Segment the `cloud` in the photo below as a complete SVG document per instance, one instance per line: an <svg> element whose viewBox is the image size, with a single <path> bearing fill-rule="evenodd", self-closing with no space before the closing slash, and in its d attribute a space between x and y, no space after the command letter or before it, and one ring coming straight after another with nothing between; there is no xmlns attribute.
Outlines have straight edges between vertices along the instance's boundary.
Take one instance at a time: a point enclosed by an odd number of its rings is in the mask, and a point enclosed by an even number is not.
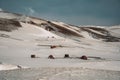
<svg viewBox="0 0 120 80"><path fill-rule="evenodd" d="M32 14L36 13L34 12L36 11L31 8L28 8L29 12Z"/></svg>
<svg viewBox="0 0 120 80"><path fill-rule="evenodd" d="M2 7L1 9L0 7L0 11L3 11Z"/></svg>
<svg viewBox="0 0 120 80"><path fill-rule="evenodd" d="M26 11L28 15L32 16L36 14L37 13L34 9L30 7L26 7L25 10Z"/></svg>

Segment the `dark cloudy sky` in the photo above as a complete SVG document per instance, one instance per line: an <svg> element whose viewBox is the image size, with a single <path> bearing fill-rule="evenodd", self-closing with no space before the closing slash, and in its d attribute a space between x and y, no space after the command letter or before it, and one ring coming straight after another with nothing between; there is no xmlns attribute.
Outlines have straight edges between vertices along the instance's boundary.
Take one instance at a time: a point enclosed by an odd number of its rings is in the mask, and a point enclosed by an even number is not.
<svg viewBox="0 0 120 80"><path fill-rule="evenodd" d="M19 13L25 14L33 16L36 16L42 18L51 20L55 20L65 22L70 24L79 25L108 25L108 26L112 25L116 25L120 24L120 0L0 0L0 8L7 11Z"/></svg>

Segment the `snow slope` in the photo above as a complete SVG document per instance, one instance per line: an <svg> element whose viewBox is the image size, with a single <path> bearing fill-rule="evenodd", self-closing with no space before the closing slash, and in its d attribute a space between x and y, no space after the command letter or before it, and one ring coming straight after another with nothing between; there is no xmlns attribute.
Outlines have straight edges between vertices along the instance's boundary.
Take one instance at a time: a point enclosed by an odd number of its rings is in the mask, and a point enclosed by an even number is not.
<svg viewBox="0 0 120 80"><path fill-rule="evenodd" d="M120 25L116 26L112 26L107 28L106 29L110 31L110 33L114 36L120 37Z"/></svg>

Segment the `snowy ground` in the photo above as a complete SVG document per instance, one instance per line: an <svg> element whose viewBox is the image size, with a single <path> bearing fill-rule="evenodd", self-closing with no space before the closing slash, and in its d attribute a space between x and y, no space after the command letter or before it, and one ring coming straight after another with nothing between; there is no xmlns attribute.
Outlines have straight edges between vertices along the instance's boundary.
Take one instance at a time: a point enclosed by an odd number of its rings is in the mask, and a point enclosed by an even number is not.
<svg viewBox="0 0 120 80"><path fill-rule="evenodd" d="M9 71L0 71L0 80L120 80L120 71L116 71L102 70L89 69L79 68L69 68L71 67L65 68L63 67L59 68L55 67L57 68L42 68L26 69L11 70Z"/></svg>
<svg viewBox="0 0 120 80"><path fill-rule="evenodd" d="M72 42L71 40L57 39L58 40L50 39L48 41L46 37L44 40L42 40L40 39L28 41L27 40L23 41L16 40L8 38L1 38L0 53L0 63L1 61L0 68L2 70L6 70L8 71L0 71L0 80L81 80L79 79L86 80L120 80L120 60L119 47L119 43L107 43L94 41L92 44L84 40L84 42L78 43L82 45L79 45L75 43L71 44ZM92 58L88 58L88 60L74 59L64 59L64 54L70 54L71 57L79 57L83 55L91 56L96 57L100 57L100 59ZM51 50L49 45L54 45L52 44L59 45L59 44L64 46L66 47L59 47ZM46 58L51 54L54 55L56 59L50 59ZM31 54L35 54L38 58L32 59L30 57ZM22 67L23 68L31 68L29 69L19 69L18 65ZM14 70L9 70L10 69L16 69ZM9 42L10 40L11 42L11 43Z"/></svg>

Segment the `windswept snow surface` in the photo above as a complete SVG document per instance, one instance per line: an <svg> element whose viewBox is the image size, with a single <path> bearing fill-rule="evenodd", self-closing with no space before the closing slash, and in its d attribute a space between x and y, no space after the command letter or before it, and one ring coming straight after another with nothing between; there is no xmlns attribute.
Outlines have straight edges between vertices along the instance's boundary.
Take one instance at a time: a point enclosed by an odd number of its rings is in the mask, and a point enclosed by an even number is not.
<svg viewBox="0 0 120 80"><path fill-rule="evenodd" d="M84 30L84 28L80 28L60 22L49 21L59 26L60 27L56 29L54 25L51 24L47 21L41 19L33 18L29 17L30 21L34 21L32 23L22 20L17 20L21 18L20 15L18 15L10 13L0 12L0 17L3 18L11 19L15 19L20 23L22 27L19 27L18 29L10 31L11 32L4 31L0 31L0 62L1 62L0 66L0 70L7 70L9 71L0 71L0 80L7 80L5 79L14 80L66 80L77 80L81 79L88 80L120 80L120 49L120 42L114 42L116 41L110 42L106 42L102 40L102 38L98 39L91 36L90 32L94 34L95 33L98 35L105 35L105 31L109 31L112 35L118 38L120 38L119 33L120 35L120 30L118 26L101 29L101 30L105 30L102 32L94 29L89 28L85 28L88 30ZM62 30L67 30L73 33L80 35L78 38L76 35L69 34L71 35L66 35L66 33L59 32L59 28L62 28ZM42 23L46 24L49 27L53 27L57 30L53 31L49 31L41 27L47 27L43 25L41 26ZM80 57L85 54L88 58L88 60L81 60ZM71 58L65 59L64 56L65 54L69 54ZM52 55L56 58L54 59L48 59L48 55ZM29 69L21 69L20 66L25 66L31 68ZM36 56L36 58L33 58L29 57L33 54L37 55ZM51 46L58 46L55 48L51 49ZM64 36L59 35L64 33ZM10 69L16 69L14 70L9 70ZM2 64L2 63L6 63L7 64ZM41 69L37 69L35 68L40 68ZM49 67L48 69L45 67ZM64 67L65 69L61 68ZM82 36L84 37L79 37Z"/></svg>
<svg viewBox="0 0 120 80"><path fill-rule="evenodd" d="M116 26L112 26L107 28L106 29L110 31L111 34L115 36L120 37L120 25Z"/></svg>
<svg viewBox="0 0 120 80"><path fill-rule="evenodd" d="M18 67L14 65L8 64L0 64L0 70L9 70L14 69L18 69Z"/></svg>
<svg viewBox="0 0 120 80"><path fill-rule="evenodd" d="M22 69L7 71L0 71L0 80L120 80L120 72L118 71L101 70L90 69L80 68L66 68L63 67L59 68L43 68L27 69Z"/></svg>
<svg viewBox="0 0 120 80"><path fill-rule="evenodd" d="M8 12L0 11L0 18L4 18L11 19L18 18L19 16L20 15L10 13Z"/></svg>

